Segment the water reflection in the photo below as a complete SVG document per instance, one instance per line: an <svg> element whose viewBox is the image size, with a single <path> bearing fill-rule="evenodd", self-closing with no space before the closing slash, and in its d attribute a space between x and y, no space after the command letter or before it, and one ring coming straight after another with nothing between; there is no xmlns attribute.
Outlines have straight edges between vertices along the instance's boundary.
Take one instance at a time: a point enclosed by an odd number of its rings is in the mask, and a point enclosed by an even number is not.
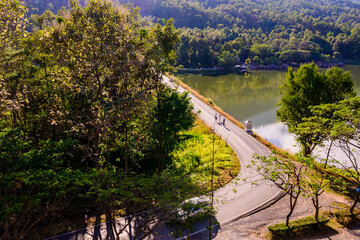
<svg viewBox="0 0 360 240"><path fill-rule="evenodd" d="M299 148L292 135L288 133L286 126L280 122L276 122L276 109L275 105L280 99L279 91L280 87L286 76L286 72L276 71L257 71L247 76L232 74L221 76L217 76L179 75L180 78L187 84L198 91L204 96L213 100L220 107L238 120L244 122L250 119L253 123L254 131L263 137L267 139L279 147L292 152L297 152ZM350 71L355 84L355 90L360 94L360 66L348 66L343 70Z"/></svg>
<svg viewBox="0 0 360 240"><path fill-rule="evenodd" d="M219 76L215 77L211 76L181 75L181 79L187 84L196 89L204 96L213 99L216 104L239 120L243 122L250 119L258 126L271 123L275 121L275 105L279 100L279 89L282 82L285 78L286 72L266 71L259 71L246 77L246 76L231 74L223 76Z"/></svg>
<svg viewBox="0 0 360 240"><path fill-rule="evenodd" d="M293 153L297 152L299 149L299 145L295 140L293 136L289 133L287 128L284 124L279 122L276 122L257 127L254 128L254 132L255 132L269 141L285 150L286 150Z"/></svg>

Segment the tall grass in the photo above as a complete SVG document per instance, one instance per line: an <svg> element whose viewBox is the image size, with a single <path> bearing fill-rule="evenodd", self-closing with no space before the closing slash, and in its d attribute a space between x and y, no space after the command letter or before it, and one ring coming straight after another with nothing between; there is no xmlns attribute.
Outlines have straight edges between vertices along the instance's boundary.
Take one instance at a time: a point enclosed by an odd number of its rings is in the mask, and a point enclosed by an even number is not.
<svg viewBox="0 0 360 240"><path fill-rule="evenodd" d="M197 119L195 127L188 131L183 133L188 137L172 154L174 158L174 163L175 167L180 168L197 184L205 189L209 189L210 185L213 144L213 134L211 129L199 119ZM224 185L233 179L238 173L240 169L240 164L235 152L233 150L226 142L216 135L215 136L215 168L214 172L215 178L215 186L219 187Z"/></svg>

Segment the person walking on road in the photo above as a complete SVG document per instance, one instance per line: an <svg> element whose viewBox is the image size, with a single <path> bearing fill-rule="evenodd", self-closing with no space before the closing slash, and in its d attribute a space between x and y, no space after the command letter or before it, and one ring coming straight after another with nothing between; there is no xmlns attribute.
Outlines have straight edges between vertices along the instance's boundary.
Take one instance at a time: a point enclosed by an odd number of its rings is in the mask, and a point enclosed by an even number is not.
<svg viewBox="0 0 360 240"><path fill-rule="evenodd" d="M218 117L216 112L214 116L215 120L216 121L217 121L217 117Z"/></svg>
<svg viewBox="0 0 360 240"><path fill-rule="evenodd" d="M223 118L223 126L225 126L225 118Z"/></svg>

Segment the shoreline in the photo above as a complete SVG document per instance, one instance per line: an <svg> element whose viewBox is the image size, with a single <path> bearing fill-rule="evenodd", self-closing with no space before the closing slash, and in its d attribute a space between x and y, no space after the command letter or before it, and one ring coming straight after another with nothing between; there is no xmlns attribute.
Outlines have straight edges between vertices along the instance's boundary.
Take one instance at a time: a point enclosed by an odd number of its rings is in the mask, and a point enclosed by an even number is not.
<svg viewBox="0 0 360 240"><path fill-rule="evenodd" d="M213 76L231 74L231 73L236 74L244 74L251 73L251 71L259 71L263 70L268 71L287 71L289 67L295 68L299 68L303 64L308 64L306 63L284 63L277 65L273 64L269 65L260 65L254 64L246 65L244 64L231 67L224 67L202 68L179 68L175 74L193 74L205 76ZM348 65L360 65L360 62L349 62L343 61L345 62L329 62L331 63L316 62L317 66L322 69L326 69L332 67L338 67L342 68Z"/></svg>

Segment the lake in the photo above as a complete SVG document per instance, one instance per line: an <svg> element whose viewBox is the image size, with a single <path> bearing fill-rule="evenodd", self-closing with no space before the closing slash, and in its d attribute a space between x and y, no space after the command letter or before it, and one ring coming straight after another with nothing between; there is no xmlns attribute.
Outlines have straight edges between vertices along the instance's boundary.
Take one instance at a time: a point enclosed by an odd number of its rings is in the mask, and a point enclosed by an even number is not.
<svg viewBox="0 0 360 240"><path fill-rule="evenodd" d="M247 120L253 121L253 131L270 141L281 148L293 152L298 152L298 147L293 137L289 134L285 125L276 121L276 104L280 99L279 93L281 84L285 79L287 72L275 71L254 71L246 76L242 75L231 74L219 76L180 75L176 76L185 83L196 90L205 97L210 98L220 107L235 118L243 123ZM349 65L343 70L350 71L355 84L355 90L360 94L360 65Z"/></svg>

